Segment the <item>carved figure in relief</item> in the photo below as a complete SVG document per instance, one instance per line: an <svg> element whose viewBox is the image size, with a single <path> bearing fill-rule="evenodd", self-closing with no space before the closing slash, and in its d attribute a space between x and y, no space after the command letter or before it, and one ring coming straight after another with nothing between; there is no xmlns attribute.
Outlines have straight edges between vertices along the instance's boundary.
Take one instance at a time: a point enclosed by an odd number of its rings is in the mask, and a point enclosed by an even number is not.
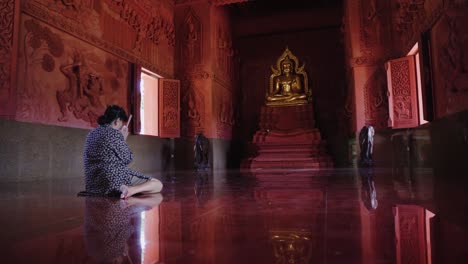
<svg viewBox="0 0 468 264"><path fill-rule="evenodd" d="M294 105L307 104L311 94L307 86L307 75L304 70L304 64L301 68L297 66L298 62L297 58L287 48L283 54L277 61L277 69L272 67L273 74L270 77L270 88L266 95L266 105Z"/></svg>
<svg viewBox="0 0 468 264"><path fill-rule="evenodd" d="M100 96L103 95L102 78L88 69L83 63L82 55L77 52L75 52L72 64L62 66L60 69L62 73L66 76L69 82L68 88L62 91L57 91L56 95L58 104L59 104L61 115L57 120L61 122L69 121L69 112L72 112L76 118L81 119L94 124L96 119L105 107L100 100Z"/></svg>
<svg viewBox="0 0 468 264"><path fill-rule="evenodd" d="M200 115L197 108L198 108L196 94L190 87L183 99L184 106L186 106L185 113L184 115L186 120L191 123L195 126L199 126L200 116Z"/></svg>
<svg viewBox="0 0 468 264"><path fill-rule="evenodd" d="M232 103L228 101L224 101L224 102L220 104L219 121L223 124L230 126L234 125L235 121L233 107Z"/></svg>
<svg viewBox="0 0 468 264"><path fill-rule="evenodd" d="M395 19L396 27L397 32L402 36L403 41L408 41L417 31L418 27L420 23L418 22L424 21L426 15L424 7L425 0L398 0L396 4L397 10Z"/></svg>
<svg viewBox="0 0 468 264"><path fill-rule="evenodd" d="M198 34L196 30L193 21L193 19L190 15L187 20L187 30L186 37L185 35L186 41L187 57L188 61L192 61L194 59L195 55L195 49L196 43L198 40Z"/></svg>
<svg viewBox="0 0 468 264"><path fill-rule="evenodd" d="M147 26L146 35L147 38L152 41L156 44L159 44L161 32L162 22L160 15L156 15Z"/></svg>
<svg viewBox="0 0 468 264"><path fill-rule="evenodd" d="M368 3L366 15L365 14L364 32L367 45L372 45L379 44L382 42L381 38L382 26L383 28L381 9L377 9L376 0L370 0Z"/></svg>
<svg viewBox="0 0 468 264"><path fill-rule="evenodd" d="M366 83L364 88L365 94L365 113L366 123L382 128L387 126L388 118L388 104L386 92L386 83L385 72L382 68L378 68L375 72L369 79Z"/></svg>
<svg viewBox="0 0 468 264"><path fill-rule="evenodd" d="M81 0L61 0L62 4L68 8L72 8L73 10L77 11L81 10L82 2Z"/></svg>
<svg viewBox="0 0 468 264"><path fill-rule="evenodd" d="M23 67L24 65L23 79L18 87L18 95L16 117L21 120L47 120L49 117L49 110L47 105L42 102L49 100L47 95L51 87L51 82L48 78L53 75L56 68L56 60L63 55L65 47L62 38L57 34L53 32L47 27L43 26L33 19L24 20L24 35L21 39L23 47L19 58L20 62L24 59Z"/></svg>
<svg viewBox="0 0 468 264"><path fill-rule="evenodd" d="M42 76L36 76L37 71L37 63L41 64L43 70L47 72L52 72L55 68L55 58L58 58L62 56L65 48L62 39L48 28L40 25L35 21L31 19L24 22L25 27L27 31L24 38L25 75L31 80L31 84L24 86L24 96L29 97L38 95L34 93L40 92L40 87L35 86L39 81L35 79L41 79ZM42 72L38 73L42 75Z"/></svg>
<svg viewBox="0 0 468 264"><path fill-rule="evenodd" d="M225 39L224 32L221 27L218 30L218 67L224 69L224 61L225 59L224 54L224 50L227 46L227 43Z"/></svg>
<svg viewBox="0 0 468 264"><path fill-rule="evenodd" d="M395 101L397 102L395 105L394 112L397 118L402 119L410 119L412 118L411 111L411 103L410 101L411 99L407 97L399 96L400 97L395 97Z"/></svg>

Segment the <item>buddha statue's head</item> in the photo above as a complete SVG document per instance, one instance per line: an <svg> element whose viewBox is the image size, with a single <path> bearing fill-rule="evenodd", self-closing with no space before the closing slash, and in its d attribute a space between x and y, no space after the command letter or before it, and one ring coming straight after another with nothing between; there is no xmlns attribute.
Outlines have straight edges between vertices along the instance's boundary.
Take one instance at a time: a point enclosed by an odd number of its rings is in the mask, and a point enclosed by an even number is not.
<svg viewBox="0 0 468 264"><path fill-rule="evenodd" d="M293 73L294 71L294 62L288 57L290 56L286 56L282 62L281 63L281 72L287 74Z"/></svg>

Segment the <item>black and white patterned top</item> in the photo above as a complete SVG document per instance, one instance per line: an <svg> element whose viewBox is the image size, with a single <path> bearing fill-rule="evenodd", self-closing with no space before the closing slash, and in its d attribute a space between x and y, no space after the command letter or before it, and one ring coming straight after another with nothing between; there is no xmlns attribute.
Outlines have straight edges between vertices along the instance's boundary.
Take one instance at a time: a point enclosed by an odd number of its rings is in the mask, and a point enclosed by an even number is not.
<svg viewBox="0 0 468 264"><path fill-rule="evenodd" d="M89 132L87 138L84 153L84 163L86 190L87 193L110 195L114 195L120 193L119 189L121 185L130 185L132 176L145 179L150 179L150 177L146 176L127 167L133 161L133 155L120 131L113 128L109 125L101 125Z"/></svg>

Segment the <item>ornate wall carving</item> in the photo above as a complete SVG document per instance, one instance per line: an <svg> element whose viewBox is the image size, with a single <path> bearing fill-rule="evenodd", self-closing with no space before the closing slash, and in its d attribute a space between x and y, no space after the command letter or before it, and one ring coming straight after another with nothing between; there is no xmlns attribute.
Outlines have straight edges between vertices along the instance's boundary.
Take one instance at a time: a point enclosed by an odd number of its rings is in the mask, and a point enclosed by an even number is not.
<svg viewBox="0 0 468 264"><path fill-rule="evenodd" d="M233 73L233 62L232 58L234 54L234 52L231 35L226 28L226 25L219 25L217 30L216 37L217 48L216 59L217 57L216 64L218 69L219 69L223 76L227 77L227 80L231 80Z"/></svg>
<svg viewBox="0 0 468 264"><path fill-rule="evenodd" d="M468 2L463 5L453 6L447 10L437 22L431 31L431 49L433 64L434 90L436 97L436 116L441 117L449 114L468 109L468 28L466 27L468 20L466 13L468 10Z"/></svg>
<svg viewBox="0 0 468 264"><path fill-rule="evenodd" d="M159 116L161 124L160 127L160 137L170 137L175 138L180 136L180 84L178 80L160 79L159 107Z"/></svg>
<svg viewBox="0 0 468 264"><path fill-rule="evenodd" d="M86 128L96 126L97 117L102 114L107 104L118 104L127 108L128 66L127 62L88 44L80 41L33 18L23 14L20 36L19 48L21 52L18 58L18 84L16 120Z"/></svg>
<svg viewBox="0 0 468 264"><path fill-rule="evenodd" d="M426 0L399 0L395 1L394 5L393 24L395 25L394 30L397 36L401 42L400 44L406 45L412 40L414 36L420 32L426 18L426 12L424 8Z"/></svg>
<svg viewBox="0 0 468 264"><path fill-rule="evenodd" d="M203 131L207 128L207 111L208 104L207 99L209 94L206 88L207 81L210 80L210 74L199 67L195 67L190 71L186 73L184 79L181 80L181 94L182 98L181 113L182 122L181 127L183 136L192 137L198 132Z"/></svg>
<svg viewBox="0 0 468 264"><path fill-rule="evenodd" d="M365 107L365 123L373 126L377 128L383 128L387 127L388 117L388 106L387 91L386 74L383 68L378 68L371 76L367 81L364 87Z"/></svg>
<svg viewBox="0 0 468 264"><path fill-rule="evenodd" d="M361 39L361 49L370 49L383 44L385 31L384 33L385 26L384 17L385 10L383 6L383 2L375 0L361 0Z"/></svg>
<svg viewBox="0 0 468 264"><path fill-rule="evenodd" d="M382 63L382 60L371 56L360 56L362 57L358 57L352 58L350 60L350 66L353 67L372 66L374 66Z"/></svg>
<svg viewBox="0 0 468 264"><path fill-rule="evenodd" d="M203 35L202 26L200 20L193 9L190 8L185 16L184 23L182 27L181 45L180 46L181 54L180 58L181 58L183 62L182 66L187 67L193 66L195 64L200 64L202 60L202 43Z"/></svg>
<svg viewBox="0 0 468 264"><path fill-rule="evenodd" d="M412 112L411 88L409 72L409 63L406 61L399 61L391 64L392 77L392 93L394 100L394 110L395 118L402 119L412 119L414 114L416 114Z"/></svg>
<svg viewBox="0 0 468 264"><path fill-rule="evenodd" d="M143 66L166 77L173 77L173 54L175 43L175 34L173 20L173 10L169 7L162 5L162 1L157 2L128 0L110 0L100 1L90 0L82 1L30 0L23 2L22 9L26 13L77 37L90 43L95 46L110 52L122 58Z"/></svg>
<svg viewBox="0 0 468 264"><path fill-rule="evenodd" d="M236 117L236 110L234 107L235 103L235 99L231 91L218 82L214 82L213 85L215 99L214 102L214 118L216 121L216 136L219 138L228 139L232 139L232 130L235 123Z"/></svg>
<svg viewBox="0 0 468 264"><path fill-rule="evenodd" d="M10 1L0 1L0 71L0 116L10 116L14 115L16 83L16 65L17 43L17 34L19 10L19 1L8 0Z"/></svg>

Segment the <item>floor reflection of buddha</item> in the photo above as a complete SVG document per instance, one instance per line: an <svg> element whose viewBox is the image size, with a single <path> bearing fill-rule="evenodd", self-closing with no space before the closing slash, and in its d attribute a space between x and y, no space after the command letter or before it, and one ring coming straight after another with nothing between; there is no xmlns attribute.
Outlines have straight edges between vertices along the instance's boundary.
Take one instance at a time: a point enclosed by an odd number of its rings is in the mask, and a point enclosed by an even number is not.
<svg viewBox="0 0 468 264"><path fill-rule="evenodd" d="M300 76L294 72L294 62L287 57L280 63L281 69L281 74L273 79L273 90L267 97L267 102L279 102L277 101L292 102L301 99L306 99L307 96L304 92L302 85Z"/></svg>

